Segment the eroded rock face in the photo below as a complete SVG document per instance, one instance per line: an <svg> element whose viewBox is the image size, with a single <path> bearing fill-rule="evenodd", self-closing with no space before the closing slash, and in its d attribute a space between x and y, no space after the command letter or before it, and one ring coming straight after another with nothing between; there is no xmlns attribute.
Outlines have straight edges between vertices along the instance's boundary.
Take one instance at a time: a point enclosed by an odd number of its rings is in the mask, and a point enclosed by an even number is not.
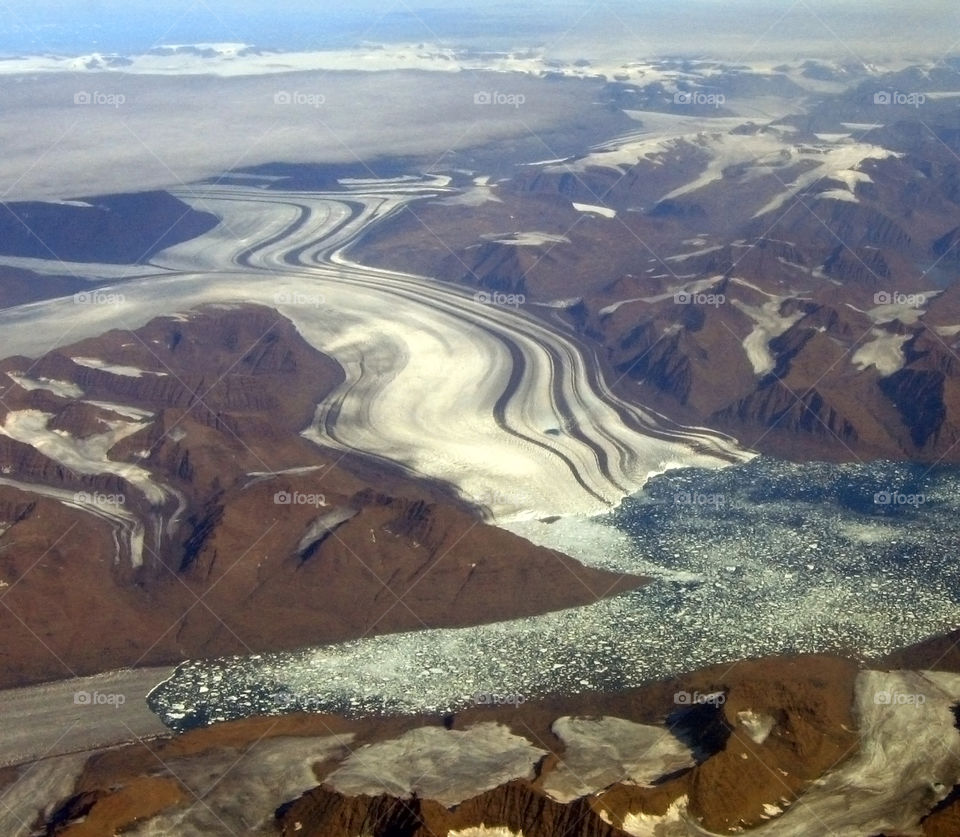
<svg viewBox="0 0 960 837"><path fill-rule="evenodd" d="M622 837L622 830L604 821L601 815L602 807L583 798L566 805L554 801L541 791L522 781L514 781L466 801L452 811L431 800L393 798L384 796L346 798L321 786L279 813L282 834L324 835L369 834L375 837L398 835L413 837L429 837L442 834L467 835L521 835L533 837L549 837L560 834L573 834L579 837Z"/></svg>
<svg viewBox="0 0 960 837"><path fill-rule="evenodd" d="M477 624L587 603L640 585L641 579L598 572L480 521L479 514L440 485L417 481L384 464L319 447L301 436L321 399L344 379L338 364L306 345L289 322L267 308L217 308L154 321L135 332L114 331L35 359L15 357L0 361L0 577L6 591L0 626L5 635L0 683L9 686L129 665L179 661L187 657L286 649L380 632Z"/></svg>

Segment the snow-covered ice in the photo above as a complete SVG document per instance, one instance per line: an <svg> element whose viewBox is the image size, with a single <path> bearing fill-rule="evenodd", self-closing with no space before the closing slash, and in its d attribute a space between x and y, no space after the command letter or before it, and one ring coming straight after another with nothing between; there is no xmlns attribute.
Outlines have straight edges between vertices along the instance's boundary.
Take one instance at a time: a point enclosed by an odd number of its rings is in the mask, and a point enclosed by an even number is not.
<svg viewBox="0 0 960 837"><path fill-rule="evenodd" d="M85 357L72 357L71 360L78 365L111 373L115 375L126 377L141 377L145 375L155 375L161 377L166 376L168 373L160 371L150 371L127 365L115 364L107 362L97 358Z"/></svg>
<svg viewBox="0 0 960 837"><path fill-rule="evenodd" d="M442 727L424 727L411 730L397 738L365 746L356 750L327 778L326 783L342 793L376 795L384 792L405 798L415 791L420 797L435 799L448 807L516 778L533 778L534 766L547 753L498 723L482 722L463 730L448 730Z"/></svg>
<svg viewBox="0 0 960 837"><path fill-rule="evenodd" d="M617 781L649 786L665 776L695 764L692 752L687 746L662 726L649 726L614 717L592 718L561 717L554 722L551 730L564 742L565 749L561 762L547 777L543 789L554 799L563 802L600 791Z"/></svg>

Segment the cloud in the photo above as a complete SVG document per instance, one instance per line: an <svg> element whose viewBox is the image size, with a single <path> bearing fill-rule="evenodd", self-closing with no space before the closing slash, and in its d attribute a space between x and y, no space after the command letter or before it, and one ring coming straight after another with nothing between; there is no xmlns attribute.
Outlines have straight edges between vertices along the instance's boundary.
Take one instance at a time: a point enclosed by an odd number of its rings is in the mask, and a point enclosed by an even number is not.
<svg viewBox="0 0 960 837"><path fill-rule="evenodd" d="M376 73L311 72L231 78L204 76L138 76L102 73L10 77L0 89L0 148L0 196L5 200L63 198L176 186L220 174L226 170L270 162L373 163L380 158L410 156L431 164L447 153L522 139L536 143L541 156L556 131L568 131L568 122L610 127L609 116L596 102L601 83L577 81L556 82L486 73L435 73L408 71ZM524 97L523 108L478 105L474 97L482 90L498 90Z"/></svg>

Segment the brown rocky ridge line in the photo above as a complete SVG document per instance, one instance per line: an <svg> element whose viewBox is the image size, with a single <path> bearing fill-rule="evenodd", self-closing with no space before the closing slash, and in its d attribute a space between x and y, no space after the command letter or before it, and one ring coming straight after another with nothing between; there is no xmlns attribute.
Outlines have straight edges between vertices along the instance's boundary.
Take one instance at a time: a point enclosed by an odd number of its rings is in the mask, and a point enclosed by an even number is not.
<svg viewBox="0 0 960 837"><path fill-rule="evenodd" d="M304 714L228 722L149 743L139 743L91 754L67 798L51 801L50 814L37 823L49 835L92 837L148 821L159 814L163 823L181 822L182 834L228 833L243 822L252 834L306 835L310 837L427 837L487 826L530 837L624 837L624 819L647 817L654 823L685 797L693 821L713 833L733 833L765 822L764 805L793 804L826 772L836 768L857 751L857 722L851 710L857 664L824 655L753 660L705 669L686 676L619 693L557 696L517 706L474 707L451 717L379 717L360 719ZM346 794L330 785L332 775L350 755L426 726L454 732L496 721L548 753L525 777L518 777L448 806L422 795ZM564 742L553 733L553 723L562 716L615 717L642 724L665 725L696 752L696 765L645 785L620 780L567 802L557 802L543 789L568 756ZM746 708L776 719L770 735L760 744L744 735L739 714ZM677 690L725 693L723 706L676 707ZM213 819L195 797L213 789L231 803ZM305 759L315 788L283 798L307 773L291 781L292 769ZM276 811L250 807L274 797ZM256 796L253 785L274 789L272 795ZM212 831L197 831L202 822L212 823Z"/></svg>

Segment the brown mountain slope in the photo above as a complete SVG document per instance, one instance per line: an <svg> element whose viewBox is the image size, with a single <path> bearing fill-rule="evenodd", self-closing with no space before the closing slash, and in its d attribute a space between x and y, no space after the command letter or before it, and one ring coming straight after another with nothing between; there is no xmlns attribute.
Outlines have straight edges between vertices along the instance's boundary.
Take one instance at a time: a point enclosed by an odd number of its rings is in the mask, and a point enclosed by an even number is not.
<svg viewBox="0 0 960 837"><path fill-rule="evenodd" d="M0 568L2 685L9 686L126 666L178 661L190 657L282 649L427 626L465 626L583 604L638 586L643 580L595 571L484 522L443 486L416 481L384 466L318 447L301 436L320 400L343 379L338 366L306 344L287 321L265 308L216 308L181 318L161 318L134 332L112 332L34 360L14 357L0 363Z"/></svg>

